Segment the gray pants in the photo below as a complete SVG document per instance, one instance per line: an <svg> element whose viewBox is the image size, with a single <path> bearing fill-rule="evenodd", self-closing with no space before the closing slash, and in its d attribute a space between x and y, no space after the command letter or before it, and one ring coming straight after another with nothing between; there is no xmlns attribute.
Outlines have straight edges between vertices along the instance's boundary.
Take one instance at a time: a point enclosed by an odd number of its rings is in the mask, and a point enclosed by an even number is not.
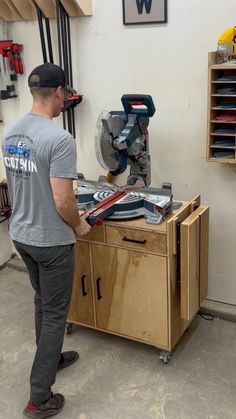
<svg viewBox="0 0 236 419"><path fill-rule="evenodd" d="M35 318L36 340L37 348L31 372L30 380L31 390L30 400L36 404L39 404L45 401L50 397L51 387L54 383L63 343L66 321L71 295L73 278L74 262L74 252L73 245L46 247L42 247L30 246L14 241L14 245L25 263L27 268L32 286L35 291Z"/></svg>

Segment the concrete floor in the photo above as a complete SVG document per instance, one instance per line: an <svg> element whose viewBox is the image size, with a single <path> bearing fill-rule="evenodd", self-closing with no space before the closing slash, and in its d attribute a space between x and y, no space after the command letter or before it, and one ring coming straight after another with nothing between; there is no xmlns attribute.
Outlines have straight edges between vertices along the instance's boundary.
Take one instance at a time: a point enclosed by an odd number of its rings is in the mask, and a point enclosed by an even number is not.
<svg viewBox="0 0 236 419"><path fill-rule="evenodd" d="M72 367L59 373L53 390L62 392L66 398L65 409L58 415L58 419L229 419L236 418L236 323L216 319L207 322L198 315L178 345L169 364L164 366L158 359L159 353L157 349L139 343L80 327L75 327L73 334L65 337L64 350L74 349L79 351L81 360ZM29 388L29 375L35 349L34 342L33 293L26 274L8 266L0 270L0 419L21 419L23 409L28 400Z"/></svg>

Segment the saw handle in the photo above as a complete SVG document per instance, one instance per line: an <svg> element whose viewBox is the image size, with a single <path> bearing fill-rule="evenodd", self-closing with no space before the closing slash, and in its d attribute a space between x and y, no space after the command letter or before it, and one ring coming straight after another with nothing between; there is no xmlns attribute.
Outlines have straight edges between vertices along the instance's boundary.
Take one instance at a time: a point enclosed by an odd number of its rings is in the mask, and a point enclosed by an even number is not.
<svg viewBox="0 0 236 419"><path fill-rule="evenodd" d="M125 236L125 237L122 238L123 241L132 242L140 244L145 244L146 242L146 240L140 240L134 239L130 239Z"/></svg>
<svg viewBox="0 0 236 419"><path fill-rule="evenodd" d="M128 94L124 94L121 98L121 99L126 115L131 114L133 114L144 117L152 117L154 114L156 110L151 96L150 95Z"/></svg>

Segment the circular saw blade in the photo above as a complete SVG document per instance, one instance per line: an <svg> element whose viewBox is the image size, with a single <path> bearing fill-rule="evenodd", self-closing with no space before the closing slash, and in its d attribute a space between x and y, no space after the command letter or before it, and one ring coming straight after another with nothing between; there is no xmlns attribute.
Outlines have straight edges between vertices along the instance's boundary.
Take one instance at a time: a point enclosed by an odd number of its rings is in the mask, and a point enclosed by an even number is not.
<svg viewBox="0 0 236 419"><path fill-rule="evenodd" d="M110 171L114 171L119 169L119 151L113 148L113 139L119 135L123 129L125 125L125 123L119 115L113 115L107 111L103 111L100 115L97 122L96 126L95 143L95 150L97 159L101 166L105 169Z"/></svg>

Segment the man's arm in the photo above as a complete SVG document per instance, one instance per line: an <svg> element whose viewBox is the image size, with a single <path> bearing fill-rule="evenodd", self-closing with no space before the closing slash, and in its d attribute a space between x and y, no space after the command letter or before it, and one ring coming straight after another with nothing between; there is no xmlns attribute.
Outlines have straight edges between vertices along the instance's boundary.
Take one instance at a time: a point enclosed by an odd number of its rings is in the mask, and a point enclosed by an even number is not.
<svg viewBox="0 0 236 419"><path fill-rule="evenodd" d="M53 195L54 200L57 211L64 221L72 227L78 237L79 236L84 235L88 233L91 227L85 220L84 218L79 216L77 205L73 190L73 179L63 178L50 177L50 181L52 189Z"/></svg>

